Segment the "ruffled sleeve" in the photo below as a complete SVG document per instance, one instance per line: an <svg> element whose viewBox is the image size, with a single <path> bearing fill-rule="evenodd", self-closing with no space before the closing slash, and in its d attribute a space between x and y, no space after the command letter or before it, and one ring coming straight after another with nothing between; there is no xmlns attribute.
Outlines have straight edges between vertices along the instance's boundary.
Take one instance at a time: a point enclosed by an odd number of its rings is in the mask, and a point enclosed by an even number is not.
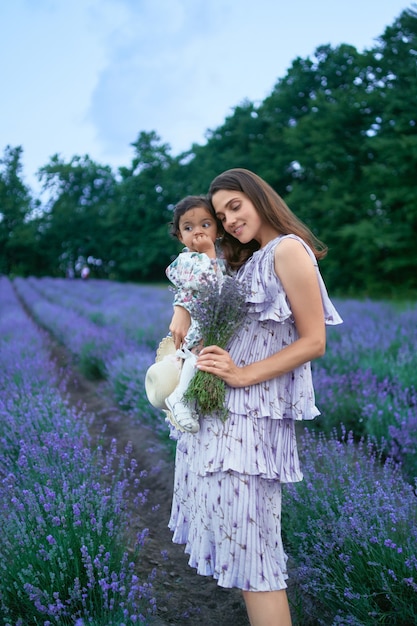
<svg viewBox="0 0 417 626"><path fill-rule="evenodd" d="M291 238L300 242L308 253L314 264L321 294L326 325L334 325L342 323L342 319L329 298L325 285L319 270L315 256L309 246L299 237L293 234L278 237L270 242L263 248L255 252L246 264L244 272L244 280L249 283L251 294L249 298L249 311L257 316L259 321L271 320L278 322L283 322L288 319L292 319L292 313L288 299L282 285L275 272L274 257L273 251L280 242L286 238Z"/></svg>

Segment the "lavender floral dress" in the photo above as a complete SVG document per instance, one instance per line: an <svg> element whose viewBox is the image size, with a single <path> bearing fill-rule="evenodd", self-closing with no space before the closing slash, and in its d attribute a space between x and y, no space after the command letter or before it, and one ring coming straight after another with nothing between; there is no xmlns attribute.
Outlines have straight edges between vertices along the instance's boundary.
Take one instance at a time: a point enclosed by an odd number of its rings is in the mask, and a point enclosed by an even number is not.
<svg viewBox="0 0 417 626"><path fill-rule="evenodd" d="M204 417L200 422L200 431L195 435L183 433L178 436L173 502L169 526L173 533L173 542L185 544L185 552L189 554L189 563L200 574L213 576L221 587L233 587L253 591L279 590L286 587L286 557L281 540L281 484L302 480L295 434L295 420L312 419L319 414L315 401L310 364L307 363L280 377L244 388L228 388L227 397L229 416L225 423L214 417ZM315 258L309 247L295 235L287 235L273 240L253 255L238 272L237 279L251 286L248 321L230 343L228 350L235 363L242 366L268 357L297 339L297 332L288 300L274 269L274 249L286 237L297 239L303 244L317 267ZM342 321L328 297L324 283L317 268L326 324L338 324Z"/></svg>
<svg viewBox="0 0 417 626"><path fill-rule="evenodd" d="M208 285L221 285L226 271L225 264L223 260L219 258L215 259L210 259L206 253L191 252L186 247L167 268L166 273L168 279L172 282L176 289L173 306L180 305L190 312L191 316L191 324L188 332L184 340L184 346L190 350L194 347L198 345L201 339L201 334L197 323L192 317L192 305L202 288Z"/></svg>

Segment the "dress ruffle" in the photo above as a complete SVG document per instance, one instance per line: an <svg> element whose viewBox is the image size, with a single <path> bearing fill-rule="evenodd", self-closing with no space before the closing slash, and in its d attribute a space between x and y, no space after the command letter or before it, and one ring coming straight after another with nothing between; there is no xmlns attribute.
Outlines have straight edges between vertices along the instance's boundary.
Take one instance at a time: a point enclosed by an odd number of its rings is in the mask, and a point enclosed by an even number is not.
<svg viewBox="0 0 417 626"><path fill-rule="evenodd" d="M249 307L250 313L256 314L258 321L270 320L277 322L283 322L293 316L290 307L284 288L275 271L273 251L277 245L287 238L295 239L301 243L309 255L315 266L322 299L325 321L327 325L341 324L342 320L329 297L318 267L314 254L308 245L298 236L291 234L275 238L264 247L254 253L237 274L237 278L244 281L250 286Z"/></svg>
<svg viewBox="0 0 417 626"><path fill-rule="evenodd" d="M226 401L230 413L246 415L255 418L268 417L274 420L279 419L310 420L319 415L319 411L315 405L315 397L310 363L305 363L291 372L264 382L241 388L226 388ZM277 352L277 345L284 346L293 342L298 337L294 324L278 324L272 321L266 321L260 324L254 320L248 322L245 326L234 338L228 347L231 357L238 366L243 366L265 358Z"/></svg>
<svg viewBox="0 0 417 626"><path fill-rule="evenodd" d="M275 272L274 259L274 249L284 239L289 237L301 242L315 265L321 293L326 325L340 324L342 320L330 300L312 251L300 238L292 234L274 239L252 256L238 272L237 279L248 285L250 291L248 319L244 326L234 337L227 348L231 357L238 366L243 366L269 357L299 338L287 297L282 284ZM308 362L288 373L268 381L243 388L227 388L227 405L231 413L276 419L312 420L320 413L316 405L310 363Z"/></svg>
<svg viewBox="0 0 417 626"><path fill-rule="evenodd" d="M245 415L230 414L225 422L215 418L205 417L200 420L200 431L196 434L181 433L178 439L177 448L185 455L190 470L200 476L221 471L225 472L232 471L247 475L252 475L280 481L282 483L301 481L303 476L300 466L293 420L254 419Z"/></svg>
<svg viewBox="0 0 417 626"><path fill-rule="evenodd" d="M172 510L169 526L173 533L173 542L185 544L185 552L190 555L189 563L199 574L213 576L220 586L228 588L235 587L250 591L265 591L285 589L287 577L286 558L281 539L281 485L278 481L260 480L254 476L247 476L232 472L211 473L201 478L189 471L176 474ZM188 464L182 452L178 449L176 467L184 468Z"/></svg>

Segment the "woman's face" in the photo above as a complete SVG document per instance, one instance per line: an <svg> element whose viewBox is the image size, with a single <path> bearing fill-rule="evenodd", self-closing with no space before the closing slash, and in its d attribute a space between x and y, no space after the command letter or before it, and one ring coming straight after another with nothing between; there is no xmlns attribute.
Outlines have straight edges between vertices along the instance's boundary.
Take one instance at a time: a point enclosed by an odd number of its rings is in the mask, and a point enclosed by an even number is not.
<svg viewBox="0 0 417 626"><path fill-rule="evenodd" d="M185 212L179 219L179 231L178 238L190 251L197 251L195 245L198 241L207 237L214 243L217 236L217 224L215 219L208 209L204 207L195 207Z"/></svg>
<svg viewBox="0 0 417 626"><path fill-rule="evenodd" d="M221 222L225 231L229 234L237 239L243 244L249 243L250 241L255 240L259 243L261 247L277 235L270 225L264 222L255 208L252 202L243 192L224 190L220 190L212 195L212 203L215 209L216 215Z"/></svg>

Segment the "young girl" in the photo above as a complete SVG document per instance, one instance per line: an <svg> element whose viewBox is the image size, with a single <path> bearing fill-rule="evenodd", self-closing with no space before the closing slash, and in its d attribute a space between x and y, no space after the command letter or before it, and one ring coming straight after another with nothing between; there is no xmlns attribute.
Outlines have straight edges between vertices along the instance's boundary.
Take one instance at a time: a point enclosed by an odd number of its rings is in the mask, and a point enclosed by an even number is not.
<svg viewBox="0 0 417 626"><path fill-rule="evenodd" d="M202 418L198 435L181 434L177 446L175 477L172 512L170 522L174 542L186 544L185 550L190 556L189 562L200 574L213 576L221 587L236 587L242 589L251 626L290 626L291 620L286 593L286 558L281 539L281 484L302 480L295 434L295 420L314 419L320 412L316 408L309 361L323 355L325 350L325 324L337 324L342 321L329 299L316 262L325 255L325 249L309 230L290 210L278 194L264 181L252 172L242 169L232 169L218 176L210 185L209 198L225 231L222 241L226 262L237 271L237 279L249 287L247 322L231 341L227 351L217 346L205 346L198 356L197 367L222 378L227 384L228 420L222 421L213 416Z"/></svg>
<svg viewBox="0 0 417 626"><path fill-rule="evenodd" d="M174 314L169 327L177 348L182 348L176 352L178 357L184 359L179 383L174 392L166 398L165 403L172 416L172 424L181 430L196 433L199 429L198 416L181 400L195 371L196 354L201 346L201 334L197 323L192 316L193 303L201 289L210 285L220 289L225 271L225 265L223 260L217 258L215 243L218 235L218 223L211 205L205 196L187 196L176 205L171 226L171 234L177 237L186 249L169 265L166 271L167 276L176 288L174 300ZM178 315L179 308L187 312L186 325L177 324L176 320L181 319L181 310Z"/></svg>

